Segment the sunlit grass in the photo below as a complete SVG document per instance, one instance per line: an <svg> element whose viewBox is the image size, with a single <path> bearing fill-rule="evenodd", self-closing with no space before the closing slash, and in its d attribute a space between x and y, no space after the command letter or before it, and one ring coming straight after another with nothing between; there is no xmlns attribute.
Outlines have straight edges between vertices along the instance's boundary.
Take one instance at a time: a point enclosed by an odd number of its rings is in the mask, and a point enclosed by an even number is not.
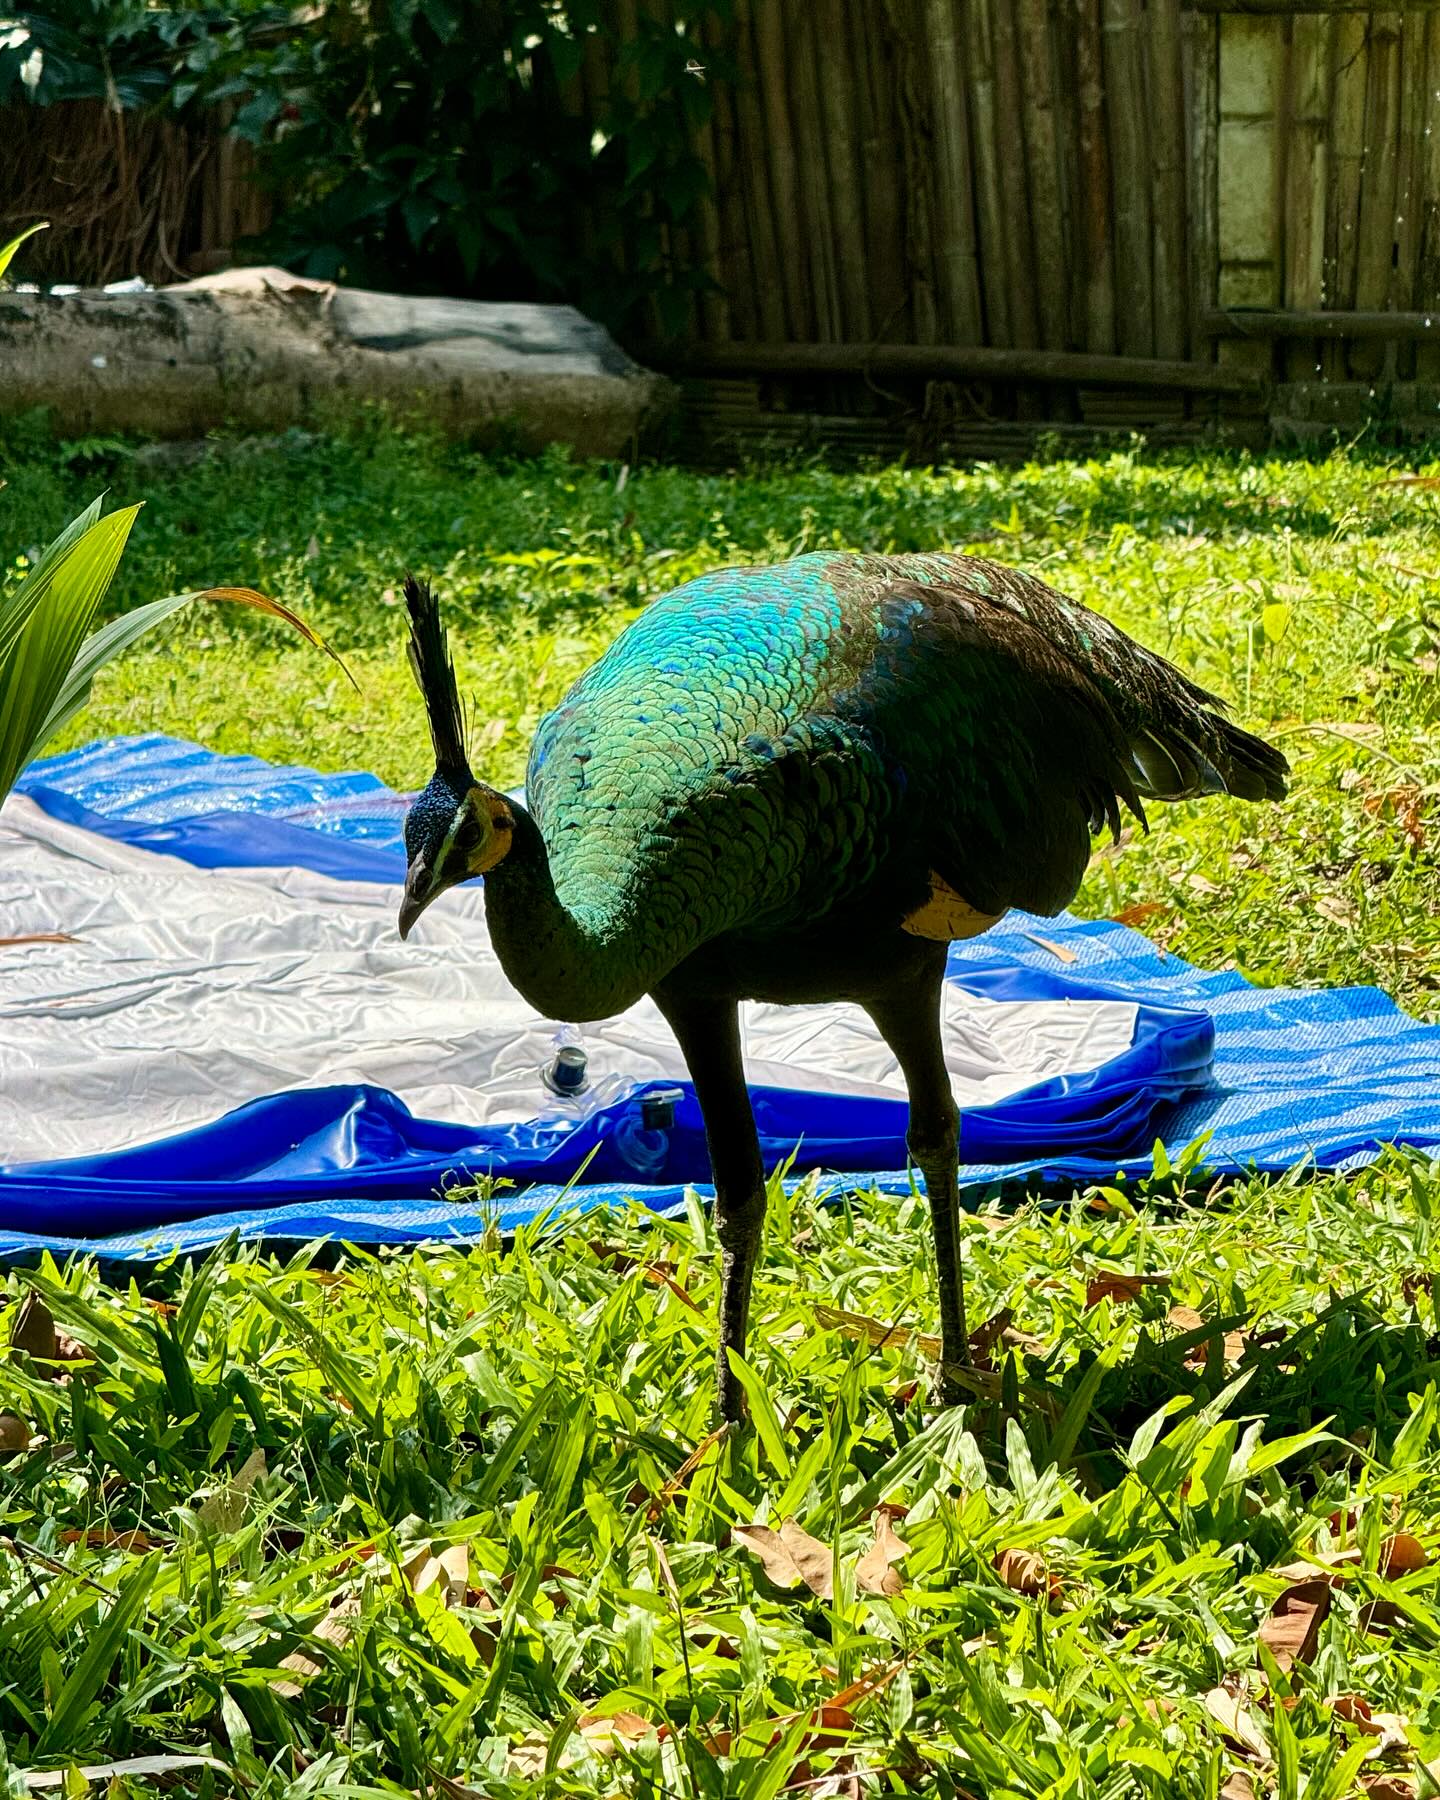
<svg viewBox="0 0 1440 1800"><path fill-rule="evenodd" d="M715 1251L701 1213L659 1223L609 1218L472 1251L268 1264L242 1251L126 1289L83 1269L34 1276L70 1346L58 1370L0 1352L0 1430L32 1441L0 1465L0 1734L13 1771L169 1752L217 1759L164 1777L187 1793L833 1795L922 1792L996 1800L1243 1795L1231 1771L1286 1800L1429 1793L1421 1768L1440 1757L1440 1467L1434 1170L1402 1158L1355 1177L983 1212L966 1227L971 1318L1010 1317L970 1408L937 1415L910 1331L937 1329L924 1204L860 1194L833 1208L775 1195L754 1311L751 1437L708 1436ZM252 584L303 610L349 660L365 690L357 700L263 625L208 616L106 674L73 737L156 729L320 767L368 766L402 787L427 774L423 726L398 649L397 584L408 566L436 576L455 620L462 675L489 723L487 774L515 781L535 719L639 604L701 569L821 547L973 550L1035 569L1174 657L1285 746L1297 766L1291 802L1265 811L1220 804L1158 810L1154 831L1096 859L1077 910L1130 916L1175 951L1267 981L1380 981L1414 1011L1435 1015L1440 948L1435 902L1437 491L1388 479L1440 464L1362 449L1320 461L1221 454L961 471L763 469L726 477L538 462L505 466L381 429L138 478L121 446L53 447L10 427L0 518L62 523L112 461L126 493L149 492L113 604L216 581ZM1316 1641L1286 1674L1256 1639L1305 1556L1334 1565ZM791 1518L829 1558L829 1596L774 1586L734 1527ZM856 1575L891 1501L899 1591L869 1592ZM851 1336L819 1307L877 1322ZM1402 1573L1411 1536L1428 1559Z"/></svg>

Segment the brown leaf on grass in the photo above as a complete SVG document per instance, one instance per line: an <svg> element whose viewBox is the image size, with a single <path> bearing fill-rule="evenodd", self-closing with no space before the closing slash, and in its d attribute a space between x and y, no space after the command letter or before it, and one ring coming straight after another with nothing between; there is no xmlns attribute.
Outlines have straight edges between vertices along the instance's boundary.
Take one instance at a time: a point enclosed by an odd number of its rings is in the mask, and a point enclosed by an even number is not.
<svg viewBox="0 0 1440 1800"><path fill-rule="evenodd" d="M1169 1308L1168 1321L1181 1335L1202 1329L1206 1323L1204 1317L1193 1308L1178 1305ZM1244 1356L1246 1345L1244 1335L1237 1330L1223 1334L1223 1355L1226 1363L1238 1363ZM1185 1360L1187 1366L1202 1367L1207 1363L1211 1344L1207 1340L1193 1346L1187 1354Z"/></svg>
<svg viewBox="0 0 1440 1800"><path fill-rule="evenodd" d="M401 1575L417 1596L438 1587L442 1602L448 1609L464 1604L469 1587L469 1552L466 1543L446 1545L436 1554L428 1545L414 1553L400 1568Z"/></svg>
<svg viewBox="0 0 1440 1800"><path fill-rule="evenodd" d="M1389 1599L1382 1598L1371 1601L1361 1608L1357 1618L1357 1625L1361 1631L1377 1635L1386 1635L1404 1624L1406 1616L1402 1608Z"/></svg>
<svg viewBox="0 0 1440 1800"><path fill-rule="evenodd" d="M1202 1704L1228 1741L1248 1755L1262 1759L1268 1758L1269 1753L1265 1738L1244 1694L1225 1685L1208 1690L1202 1697Z"/></svg>
<svg viewBox="0 0 1440 1800"><path fill-rule="evenodd" d="M1413 1572L1428 1565L1428 1555L1418 1539L1411 1534L1401 1532L1387 1537L1381 1544L1379 1562L1380 1572L1388 1579Z"/></svg>
<svg viewBox="0 0 1440 1800"><path fill-rule="evenodd" d="M578 1736L593 1753L605 1758L615 1757L626 1747L639 1741L655 1729L648 1721L633 1713L621 1711L606 1715L583 1713L576 1721L570 1736ZM531 1780L543 1776L550 1754L551 1733L542 1730L525 1734L508 1752L507 1763L512 1772ZM578 1760L568 1741L558 1757L558 1766L565 1767Z"/></svg>
<svg viewBox="0 0 1440 1800"><path fill-rule="evenodd" d="M44 1299L36 1289L30 1288L11 1315L9 1341L11 1351L21 1353L35 1360L54 1361L57 1355L58 1335L55 1320Z"/></svg>
<svg viewBox="0 0 1440 1800"><path fill-rule="evenodd" d="M311 1630L309 1639L342 1649L353 1635L354 1623L361 1611L359 1596L347 1596L334 1603L330 1611ZM284 1698L296 1698L301 1694L303 1683L321 1671L322 1664L303 1650L298 1649L282 1659L279 1666L299 1679L282 1678L271 1683L271 1691Z"/></svg>
<svg viewBox="0 0 1440 1800"><path fill-rule="evenodd" d="M1418 1789L1410 1777L1395 1773L1380 1773L1361 1777L1361 1788L1368 1800L1416 1800Z"/></svg>
<svg viewBox="0 0 1440 1800"><path fill-rule="evenodd" d="M664 1510L683 1492L689 1481L704 1460L729 1431L729 1425L722 1425L714 1429L703 1438L652 1498L642 1491L635 1497L637 1505L649 1501L646 1511L647 1522L654 1524Z"/></svg>
<svg viewBox="0 0 1440 1800"><path fill-rule="evenodd" d="M1230 1775L1219 1790L1219 1800L1255 1800L1255 1790L1248 1774L1237 1770Z"/></svg>
<svg viewBox="0 0 1440 1800"><path fill-rule="evenodd" d="M64 1544L82 1544L87 1548L114 1548L129 1554L144 1554L167 1540L157 1538L142 1530L116 1531L106 1527L91 1527L86 1529L73 1528L62 1531L60 1541Z"/></svg>
<svg viewBox="0 0 1440 1800"><path fill-rule="evenodd" d="M877 1508L874 1517L874 1543L857 1564L855 1574L857 1586L862 1592L893 1597L903 1591L903 1578L894 1566L908 1554L910 1546L895 1534L890 1508Z"/></svg>
<svg viewBox="0 0 1440 1800"><path fill-rule="evenodd" d="M237 1531L243 1520L249 1495L256 1484L268 1472L264 1448L256 1448L233 1477L223 1483L199 1505L196 1516L202 1523L221 1533Z"/></svg>
<svg viewBox="0 0 1440 1800"><path fill-rule="evenodd" d="M1370 794L1362 802L1365 812L1377 818L1389 812L1414 851L1424 850L1426 842L1426 832L1422 814L1425 792L1417 785L1405 785Z"/></svg>
<svg viewBox="0 0 1440 1800"><path fill-rule="evenodd" d="M996 1343L1000 1341L1013 1322L1013 1309L1006 1306L970 1333L969 1344L972 1356L977 1364L987 1364Z"/></svg>
<svg viewBox="0 0 1440 1800"><path fill-rule="evenodd" d="M732 1535L760 1561L767 1577L776 1586L790 1590L802 1584L818 1597L827 1600L833 1597L832 1554L830 1547L809 1536L793 1519L786 1517L777 1531L764 1524L734 1526Z"/></svg>
<svg viewBox="0 0 1440 1800"><path fill-rule="evenodd" d="M941 1355L941 1340L938 1334L923 1333L898 1323L887 1324L866 1316L818 1303L812 1309L818 1323L853 1338L868 1342L878 1347L903 1347L911 1345L933 1361Z"/></svg>
<svg viewBox="0 0 1440 1800"><path fill-rule="evenodd" d="M1136 928L1151 919L1172 914L1173 908L1164 903L1153 901L1136 903L1111 916L1110 922L1117 923L1130 928Z"/></svg>
<svg viewBox="0 0 1440 1800"><path fill-rule="evenodd" d="M1295 1662L1310 1662L1315 1654L1320 1630L1329 1612L1331 1601L1331 1586L1325 1579L1314 1579L1289 1587L1275 1602L1259 1629L1258 1641L1268 1649L1282 1670L1289 1670Z"/></svg>
<svg viewBox="0 0 1440 1800"><path fill-rule="evenodd" d="M31 1431L26 1421L12 1412L0 1412L0 1456L17 1453L27 1449L31 1441Z"/></svg>
<svg viewBox="0 0 1440 1800"><path fill-rule="evenodd" d="M1336 1717L1355 1727L1362 1735L1379 1739L1374 1754L1383 1755L1386 1751L1409 1746L1407 1723L1400 1715L1386 1712L1375 1712L1361 1695L1345 1693L1332 1700L1332 1710Z"/></svg>
<svg viewBox="0 0 1440 1800"><path fill-rule="evenodd" d="M1097 1305L1106 1298L1123 1301L1132 1301L1138 1298L1143 1289L1148 1286L1164 1286L1170 1283L1169 1273L1127 1273L1115 1271L1103 1271L1090 1279L1087 1285L1085 1304L1087 1309Z"/></svg>
<svg viewBox="0 0 1440 1800"><path fill-rule="evenodd" d="M992 1565L1002 1582L1008 1587L1026 1597L1039 1597L1043 1595L1052 1601L1059 1597L1061 1590L1060 1578L1050 1573L1043 1556L1033 1550L1018 1548L1008 1548L996 1553Z"/></svg>

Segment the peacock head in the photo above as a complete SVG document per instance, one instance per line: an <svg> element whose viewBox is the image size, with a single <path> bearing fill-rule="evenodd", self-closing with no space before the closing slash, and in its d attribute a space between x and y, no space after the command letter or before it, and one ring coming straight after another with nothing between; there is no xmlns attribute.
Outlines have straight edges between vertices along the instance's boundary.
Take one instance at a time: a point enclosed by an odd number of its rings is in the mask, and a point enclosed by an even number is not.
<svg viewBox="0 0 1440 1800"><path fill-rule="evenodd" d="M403 940L426 907L447 888L486 873L501 861L513 844L514 814L504 796L476 780L469 767L464 744L464 722L453 668L437 604L428 584L407 577L403 588L410 617L409 659L426 706L436 759L435 773L409 809L404 831L408 868L398 925Z"/></svg>

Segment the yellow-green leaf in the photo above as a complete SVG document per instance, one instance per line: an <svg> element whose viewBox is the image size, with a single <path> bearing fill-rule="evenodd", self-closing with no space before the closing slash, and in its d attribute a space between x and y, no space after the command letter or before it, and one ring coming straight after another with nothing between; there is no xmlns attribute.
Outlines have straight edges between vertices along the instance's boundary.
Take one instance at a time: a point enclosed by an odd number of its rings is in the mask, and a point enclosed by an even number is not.
<svg viewBox="0 0 1440 1800"><path fill-rule="evenodd" d="M1284 635L1289 625L1293 609L1288 603L1276 602L1264 606L1262 613L1262 628L1265 638L1272 643L1278 643Z"/></svg>

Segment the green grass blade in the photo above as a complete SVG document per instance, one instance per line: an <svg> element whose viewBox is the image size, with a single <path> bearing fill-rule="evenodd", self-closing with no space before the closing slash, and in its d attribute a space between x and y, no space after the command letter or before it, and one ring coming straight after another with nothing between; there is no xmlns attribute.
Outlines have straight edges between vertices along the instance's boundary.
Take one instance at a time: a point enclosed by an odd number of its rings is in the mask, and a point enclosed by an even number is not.
<svg viewBox="0 0 1440 1800"><path fill-rule="evenodd" d="M115 618L84 640L40 730L40 746L61 731L88 701L95 676L111 660L125 651L145 634L194 601L208 600L250 607L282 620L336 662L353 687L357 685L341 657L292 610L254 590L237 588L212 588L168 596L137 607Z"/></svg>
<svg viewBox="0 0 1440 1800"><path fill-rule="evenodd" d="M731 1369L740 1383L748 1403L750 1416L761 1446L777 1475L788 1480L792 1472L792 1465L784 1445L778 1412L765 1385L747 1362L732 1349L727 1349Z"/></svg>
<svg viewBox="0 0 1440 1800"><path fill-rule="evenodd" d="M152 1587L161 1566L158 1556L143 1559L118 1591L115 1602L57 1694L45 1726L35 1746L36 1755L42 1757L74 1742L85 1716L99 1696Z"/></svg>
<svg viewBox="0 0 1440 1800"><path fill-rule="evenodd" d="M65 550L31 592L29 609L7 647L0 646L0 797L9 791L24 765L43 742L46 722L117 567L139 507L130 507L99 520Z"/></svg>
<svg viewBox="0 0 1440 1800"><path fill-rule="evenodd" d="M0 664L3 664L29 618L49 588L60 566L70 551L101 518L102 498L97 498L52 541L22 579L6 594L0 597Z"/></svg>
<svg viewBox="0 0 1440 1800"><path fill-rule="evenodd" d="M41 221L29 227L0 248L0 279L3 279L10 263L18 249L27 239L48 227L48 221Z"/></svg>

